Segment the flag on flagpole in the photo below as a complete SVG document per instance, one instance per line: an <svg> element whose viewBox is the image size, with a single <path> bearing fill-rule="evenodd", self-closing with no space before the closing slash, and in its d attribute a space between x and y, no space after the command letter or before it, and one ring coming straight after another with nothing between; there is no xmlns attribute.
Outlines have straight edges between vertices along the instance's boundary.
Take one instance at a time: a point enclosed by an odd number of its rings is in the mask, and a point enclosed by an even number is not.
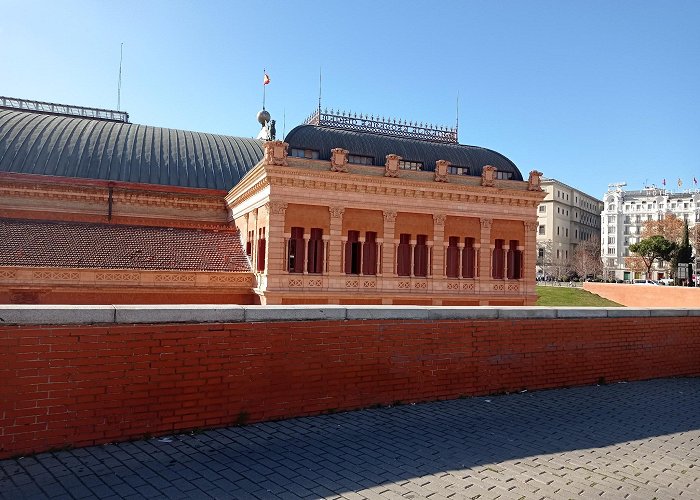
<svg viewBox="0 0 700 500"><path fill-rule="evenodd" d="M270 83L270 78L268 74L264 72L263 85L266 85Z"/></svg>
<svg viewBox="0 0 700 500"><path fill-rule="evenodd" d="M693 177L693 181L696 186L698 182L696 177Z"/></svg>
<svg viewBox="0 0 700 500"><path fill-rule="evenodd" d="M666 181L665 177L662 181L662 185L665 186L666 186Z"/></svg>

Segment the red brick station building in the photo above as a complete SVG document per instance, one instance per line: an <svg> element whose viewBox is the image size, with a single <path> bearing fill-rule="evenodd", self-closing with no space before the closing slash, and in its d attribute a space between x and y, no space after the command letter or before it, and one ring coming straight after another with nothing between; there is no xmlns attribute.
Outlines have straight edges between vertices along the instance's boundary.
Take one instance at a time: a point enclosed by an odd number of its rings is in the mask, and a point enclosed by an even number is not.
<svg viewBox="0 0 700 500"><path fill-rule="evenodd" d="M0 97L0 303L57 304L154 304L177 303L292 304L532 305L535 301L536 206L545 197L539 186L540 172L532 171L526 181L511 160L489 149L458 144L456 129L317 110L306 122L290 131L283 141L274 139L274 126L265 110L258 115L262 128L258 139L235 137L131 124L127 113Z"/></svg>

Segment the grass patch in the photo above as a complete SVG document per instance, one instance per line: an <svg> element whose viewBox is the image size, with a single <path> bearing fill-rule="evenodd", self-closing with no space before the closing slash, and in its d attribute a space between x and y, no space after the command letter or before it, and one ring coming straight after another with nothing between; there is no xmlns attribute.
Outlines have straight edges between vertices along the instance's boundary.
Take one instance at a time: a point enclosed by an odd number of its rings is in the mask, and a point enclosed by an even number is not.
<svg viewBox="0 0 700 500"><path fill-rule="evenodd" d="M580 306L605 307L623 307L621 305L579 288L543 286L537 286L538 299L536 305L539 306L565 306L576 307Z"/></svg>

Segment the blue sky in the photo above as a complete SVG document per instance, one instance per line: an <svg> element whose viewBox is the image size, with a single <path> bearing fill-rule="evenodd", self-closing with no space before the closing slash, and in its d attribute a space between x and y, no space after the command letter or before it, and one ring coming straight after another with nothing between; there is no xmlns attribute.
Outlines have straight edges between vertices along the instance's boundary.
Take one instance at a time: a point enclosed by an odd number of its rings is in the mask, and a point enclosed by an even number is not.
<svg viewBox="0 0 700 500"><path fill-rule="evenodd" d="M271 77L265 105L277 121L278 134L300 123L317 105L319 67L323 74L323 106L444 125L455 124L456 96L460 95L459 142L495 149L512 159L525 175L533 169L601 198L609 183L626 181L630 190L667 180L674 188L679 177L691 188L693 176L700 178L700 3L696 1L446 1L438 2L386 1L233 2L229 1L60 1L0 0L0 95L116 109L120 43L125 43L121 104L135 123L245 136L257 135L256 112L261 108L263 67Z"/></svg>

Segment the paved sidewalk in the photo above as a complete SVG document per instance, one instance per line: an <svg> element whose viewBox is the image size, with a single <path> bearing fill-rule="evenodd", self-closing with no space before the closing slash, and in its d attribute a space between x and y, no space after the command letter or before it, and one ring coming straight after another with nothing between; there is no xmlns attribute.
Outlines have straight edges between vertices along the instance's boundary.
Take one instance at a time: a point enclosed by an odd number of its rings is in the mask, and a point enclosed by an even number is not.
<svg viewBox="0 0 700 500"><path fill-rule="evenodd" d="M41 498L169 498L274 499L318 498L377 499L515 499L566 498L641 499L700 498L700 378L663 380L557 390L374 409L209 431L201 433L51 453L15 460L0 461L0 499Z"/></svg>

